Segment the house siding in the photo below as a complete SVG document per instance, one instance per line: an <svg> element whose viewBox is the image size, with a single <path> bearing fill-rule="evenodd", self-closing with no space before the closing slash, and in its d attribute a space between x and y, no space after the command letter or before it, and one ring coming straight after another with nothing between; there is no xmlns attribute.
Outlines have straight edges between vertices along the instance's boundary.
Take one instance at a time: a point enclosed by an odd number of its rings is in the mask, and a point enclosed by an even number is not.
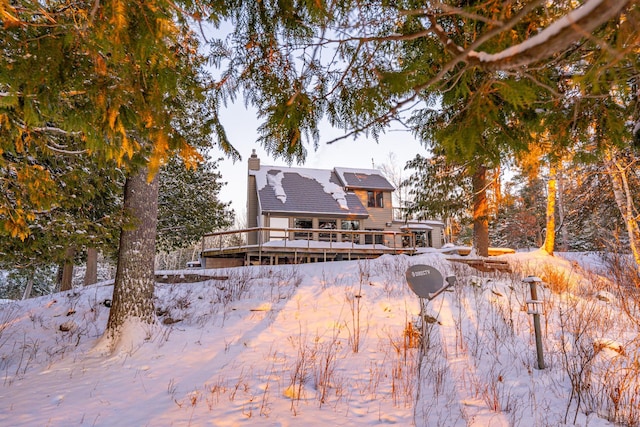
<svg viewBox="0 0 640 427"><path fill-rule="evenodd" d="M368 207L368 196L366 190L356 190L354 191L369 214L369 218L363 220L362 223L363 229L388 229L386 223L393 221L393 214L391 192L387 191L383 192L383 208L378 208Z"/></svg>
<svg viewBox="0 0 640 427"><path fill-rule="evenodd" d="M247 227L249 228L258 227L259 206L256 187L256 180L255 176L249 175L248 178L247 211ZM248 238L248 244L257 244L257 233L249 233Z"/></svg>
<svg viewBox="0 0 640 427"><path fill-rule="evenodd" d="M260 169L260 160L257 156L254 149L253 152L248 161L248 168L247 199L247 227L251 228L258 227L260 222L258 218L261 213L258 198L256 178L250 171L256 171ZM257 233L249 233L247 237L248 244L256 244L258 239Z"/></svg>
<svg viewBox="0 0 640 427"><path fill-rule="evenodd" d="M206 269L215 269L237 267L244 266L245 264L243 258L205 258L203 267Z"/></svg>
<svg viewBox="0 0 640 427"><path fill-rule="evenodd" d="M443 244L443 229L439 227L434 226L432 232L432 246L435 248L441 248Z"/></svg>

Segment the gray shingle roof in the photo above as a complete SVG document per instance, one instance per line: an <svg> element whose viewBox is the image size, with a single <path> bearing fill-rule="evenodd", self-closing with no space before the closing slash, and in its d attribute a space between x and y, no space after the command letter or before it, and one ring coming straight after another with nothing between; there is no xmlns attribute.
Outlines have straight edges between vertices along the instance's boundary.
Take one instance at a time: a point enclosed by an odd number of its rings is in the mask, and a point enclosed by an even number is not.
<svg viewBox="0 0 640 427"><path fill-rule="evenodd" d="M275 166L261 166L259 171L249 171L256 176L256 181L260 206L263 213L292 215L293 214L326 215L334 217L343 217L364 218L368 217L368 212L354 193L345 192L340 181L334 171L326 170L281 167Z"/></svg>
<svg viewBox="0 0 640 427"><path fill-rule="evenodd" d="M386 190L393 191L395 189L382 174L379 170L371 169L356 169L335 167L335 171L341 180L345 188L350 189L379 190Z"/></svg>

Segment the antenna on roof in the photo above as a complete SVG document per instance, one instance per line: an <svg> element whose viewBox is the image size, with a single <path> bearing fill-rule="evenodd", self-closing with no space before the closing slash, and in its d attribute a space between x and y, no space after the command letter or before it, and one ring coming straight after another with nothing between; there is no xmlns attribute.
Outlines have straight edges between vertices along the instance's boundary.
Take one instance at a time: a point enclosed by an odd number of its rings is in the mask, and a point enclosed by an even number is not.
<svg viewBox="0 0 640 427"><path fill-rule="evenodd" d="M375 169L374 159L372 156L371 161L372 165L372 169Z"/></svg>

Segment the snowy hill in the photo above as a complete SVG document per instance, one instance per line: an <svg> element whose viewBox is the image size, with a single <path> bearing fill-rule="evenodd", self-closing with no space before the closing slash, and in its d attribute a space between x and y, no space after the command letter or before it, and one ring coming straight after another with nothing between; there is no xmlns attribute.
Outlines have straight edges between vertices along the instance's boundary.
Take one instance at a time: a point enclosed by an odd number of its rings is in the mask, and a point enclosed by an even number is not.
<svg viewBox="0 0 640 427"><path fill-rule="evenodd" d="M243 267L225 270L226 280L157 285L155 302L162 327L149 331L147 342L106 356L93 349L106 324L112 287L108 282L31 300L0 305L0 372L2 376L0 426L226 426L249 425L276 426L365 426L393 424L405 426L502 426L615 425L607 419L640 423L637 326L624 314L614 286L594 275L585 274L576 260L569 261L536 253L505 255L517 273L489 275L446 260L443 254L427 254L415 257L387 256L368 261L352 261L286 266ZM427 304L428 349L424 356L419 348L420 306L418 298L406 287L405 270L412 264L430 264L446 275L456 274L459 284ZM547 279L549 284L538 292L543 301L542 327L547 369L537 370L531 316L525 311L530 288L520 280L531 273Z"/></svg>

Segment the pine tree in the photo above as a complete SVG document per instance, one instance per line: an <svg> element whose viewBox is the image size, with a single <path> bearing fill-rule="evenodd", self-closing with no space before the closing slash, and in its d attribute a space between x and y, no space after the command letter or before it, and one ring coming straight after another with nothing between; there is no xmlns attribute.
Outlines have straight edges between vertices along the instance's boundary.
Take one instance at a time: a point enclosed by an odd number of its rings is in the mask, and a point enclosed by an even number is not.
<svg viewBox="0 0 640 427"><path fill-rule="evenodd" d="M9 270L16 269L34 272L47 266L61 264L66 260L73 261L73 257L69 258L64 254L70 248L75 248L80 255L88 247L99 248L107 253L112 253L118 237L120 224L122 219L121 210L122 187L124 183L122 173L112 161L111 168L102 167L91 158L87 158L74 154L62 154L50 155L35 149L24 154L33 165L39 166L48 172L53 181L57 202L47 211L38 212L32 221L27 224L27 236L22 240L12 236L5 232L0 232L0 268ZM15 161L25 162L26 157L14 157ZM6 194L10 197L14 194L10 192ZM17 188L10 184L12 189Z"/></svg>
<svg viewBox="0 0 640 427"><path fill-rule="evenodd" d="M218 195L221 188L225 183L221 182L222 176L216 171L217 163L207 159L199 164L194 168L187 168L182 160L178 158L172 158L161 170L159 176L160 184L157 247L158 251L169 251L189 246L201 239L203 235L221 229L231 226L233 222L233 211L229 209L229 203L224 203L219 200Z"/></svg>
<svg viewBox="0 0 640 427"><path fill-rule="evenodd" d="M419 155L407 163L406 168L411 171L411 175L402 183L408 187L412 200L408 207L409 214L419 219L428 219L439 218L445 223L449 241L454 243L457 239L452 230L457 230L471 222L471 216L469 211L472 184L468 172L468 165L449 163L443 155L426 158Z"/></svg>
<svg viewBox="0 0 640 427"><path fill-rule="evenodd" d="M195 165L200 156L190 142L193 136L200 141L217 134L219 145L235 156L217 119L217 104L204 69L205 59L199 54L197 41L189 26L188 19L204 13L215 18L220 11L218 5L196 4L188 1L142 0L131 1L109 0L102 2L90 1L13 4L2 2L0 8L4 30L0 35L0 47L3 51L0 73L0 168L6 179L1 182L7 196L0 201L0 227L10 236L25 240L31 235L32 225L42 214L58 207L62 199L49 169L30 161L28 153L39 150L49 155L74 154L82 158L91 157L103 167L112 160L123 170L127 188L141 188L153 183L147 194L131 191L125 193L124 206L129 209L129 225L122 228L113 306L105 335L107 348L115 348L126 324L152 324L156 321L152 302L155 219L148 216L157 200L147 198L156 193L154 177L166 159L178 152L188 166Z"/></svg>

